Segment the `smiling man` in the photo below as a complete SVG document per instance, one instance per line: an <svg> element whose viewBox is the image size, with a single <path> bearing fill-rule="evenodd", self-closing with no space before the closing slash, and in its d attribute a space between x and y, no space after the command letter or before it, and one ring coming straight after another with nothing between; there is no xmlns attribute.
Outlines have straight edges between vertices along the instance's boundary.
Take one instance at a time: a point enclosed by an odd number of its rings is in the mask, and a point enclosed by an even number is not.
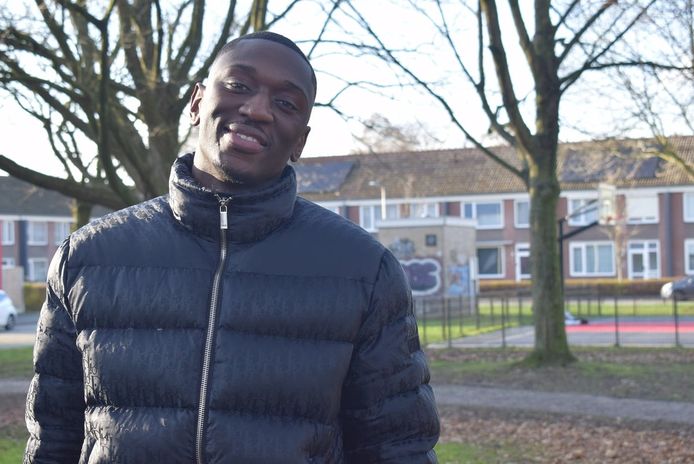
<svg viewBox="0 0 694 464"><path fill-rule="evenodd" d="M196 84L190 103L191 122L200 127L196 152L179 157L172 168L169 195L111 214L75 232L60 247L50 267L46 302L41 313L35 350L35 376L28 395L27 420L30 437L24 459L26 463L343 463L434 463L439 426L424 355L420 349L409 289L397 260L365 231L335 214L296 196L295 174L288 161L298 161L309 133L308 123L316 92L315 73L297 45L280 35L266 32L243 36L221 49L205 85Z"/></svg>

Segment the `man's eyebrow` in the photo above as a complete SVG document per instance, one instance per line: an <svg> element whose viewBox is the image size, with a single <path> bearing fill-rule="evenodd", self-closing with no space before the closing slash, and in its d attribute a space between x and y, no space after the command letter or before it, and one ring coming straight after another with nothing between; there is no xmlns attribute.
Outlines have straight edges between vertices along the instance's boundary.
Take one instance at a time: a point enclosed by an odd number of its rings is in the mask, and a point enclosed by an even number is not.
<svg viewBox="0 0 694 464"><path fill-rule="evenodd" d="M257 70L253 66L242 64L231 64L233 65L226 66L223 70L235 70L237 69L246 72L250 74L257 75ZM301 93L308 102L309 100L309 95L307 95L303 88L288 79L283 81L284 86L293 90Z"/></svg>

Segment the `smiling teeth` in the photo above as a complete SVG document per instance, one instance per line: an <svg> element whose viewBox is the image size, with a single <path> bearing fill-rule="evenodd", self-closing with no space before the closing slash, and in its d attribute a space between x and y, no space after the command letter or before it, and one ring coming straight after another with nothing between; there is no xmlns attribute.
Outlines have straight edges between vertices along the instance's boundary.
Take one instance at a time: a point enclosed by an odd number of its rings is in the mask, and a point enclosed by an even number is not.
<svg viewBox="0 0 694 464"><path fill-rule="evenodd" d="M253 142L258 143L260 142L254 137L247 135L239 133L235 134L240 138L244 140Z"/></svg>

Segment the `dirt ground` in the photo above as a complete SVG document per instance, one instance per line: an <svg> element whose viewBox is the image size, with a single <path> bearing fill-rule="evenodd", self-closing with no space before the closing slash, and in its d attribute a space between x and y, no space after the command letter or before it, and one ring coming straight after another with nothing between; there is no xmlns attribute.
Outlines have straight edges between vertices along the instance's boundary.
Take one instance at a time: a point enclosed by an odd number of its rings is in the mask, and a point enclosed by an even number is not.
<svg viewBox="0 0 694 464"><path fill-rule="evenodd" d="M440 408L442 430L441 441L474 443L495 451L497 460L487 464L519 464L532 463L553 464L570 463L593 464L694 464L694 430L670 425L655 426L651 424L627 423L570 418L547 414L531 414L503 411L482 411L450 407Z"/></svg>
<svg viewBox="0 0 694 464"><path fill-rule="evenodd" d="M624 398L694 402L694 349L590 349L584 348L573 352L583 362L564 367L548 367L537 369L509 366L508 362L521 361L528 352L523 350L478 349L428 350L427 354L432 366L432 383L489 386L512 389L554 392L568 392ZM458 370L453 367L438 368L434 361L451 361L462 364L480 362L491 363L489 368L479 370L462 368ZM608 367L588 363L610 363Z"/></svg>
<svg viewBox="0 0 694 464"><path fill-rule="evenodd" d="M495 451L499 463L509 464L534 463L550 464L567 463L600 464L694 464L694 428L662 423L626 422L622 420L575 417L544 413L476 409L448 406L440 408L442 431L441 441L473 443ZM603 362L625 367L624 376L618 369L607 372L594 371L578 365L537 369L512 367L457 373L448 369L432 370L433 382L462 384L503 388L579 393L630 398L685 401L694 402L694 350L651 350L647 349L613 350L582 349L574 352L582 361ZM520 361L528 352L520 350L429 350L428 355L431 361L446 360L464 363Z"/></svg>

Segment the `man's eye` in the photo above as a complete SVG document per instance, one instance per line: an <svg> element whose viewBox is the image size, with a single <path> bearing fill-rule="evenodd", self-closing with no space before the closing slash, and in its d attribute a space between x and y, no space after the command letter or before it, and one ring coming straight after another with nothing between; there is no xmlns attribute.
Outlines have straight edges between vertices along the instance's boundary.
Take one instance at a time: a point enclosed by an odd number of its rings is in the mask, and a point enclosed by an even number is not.
<svg viewBox="0 0 694 464"><path fill-rule="evenodd" d="M277 104L283 108L289 110L295 111L299 109L298 108L295 104L288 100L282 99L277 99Z"/></svg>
<svg viewBox="0 0 694 464"><path fill-rule="evenodd" d="M244 91L248 89L248 87L244 84L239 82L233 81L227 81L229 82L225 82L225 86L230 89L236 91Z"/></svg>

